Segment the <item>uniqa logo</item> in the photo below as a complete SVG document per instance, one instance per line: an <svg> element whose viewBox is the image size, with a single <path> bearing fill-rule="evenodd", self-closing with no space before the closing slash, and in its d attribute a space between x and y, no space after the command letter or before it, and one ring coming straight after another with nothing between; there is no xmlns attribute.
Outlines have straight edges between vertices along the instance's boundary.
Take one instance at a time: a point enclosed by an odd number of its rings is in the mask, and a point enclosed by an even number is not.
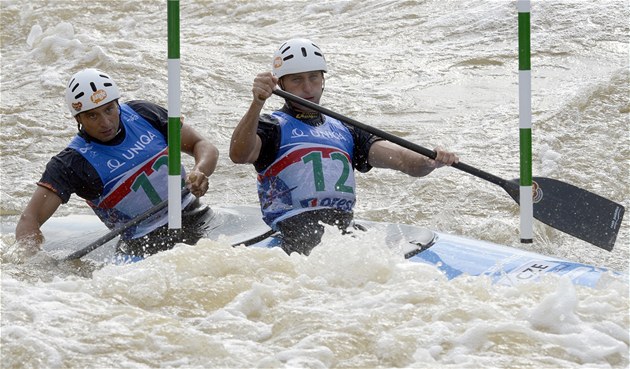
<svg viewBox="0 0 630 369"><path fill-rule="evenodd" d="M99 89L101 90L98 90L91 95L90 100L95 104L97 104L107 98L107 94L105 90Z"/></svg>
<svg viewBox="0 0 630 369"><path fill-rule="evenodd" d="M120 152L123 158L129 161L135 158L140 152L144 151L149 144L157 137L153 132L147 131L147 133L143 135L140 135L138 140L124 152ZM115 171L124 166L128 162L115 159L110 159L107 163L108 168L110 171L110 173Z"/></svg>
<svg viewBox="0 0 630 369"><path fill-rule="evenodd" d="M301 130L297 128L294 128L291 133L291 137L294 138L303 137L307 137L307 135Z"/></svg>
<svg viewBox="0 0 630 369"><path fill-rule="evenodd" d="M115 159L111 159L107 161L107 166L110 171L110 173L113 172L124 165L126 163L124 162L120 162L119 160Z"/></svg>
<svg viewBox="0 0 630 369"><path fill-rule="evenodd" d="M141 135L134 145L128 149L126 153L122 153L123 157L128 160L132 160L137 154L145 149L147 145L151 143L155 139L156 135L149 131L148 130L146 135Z"/></svg>
<svg viewBox="0 0 630 369"><path fill-rule="evenodd" d="M311 128L310 133L313 137L317 137L334 140L341 141L347 141L346 137L340 133L338 132L327 130L316 130L312 129Z"/></svg>

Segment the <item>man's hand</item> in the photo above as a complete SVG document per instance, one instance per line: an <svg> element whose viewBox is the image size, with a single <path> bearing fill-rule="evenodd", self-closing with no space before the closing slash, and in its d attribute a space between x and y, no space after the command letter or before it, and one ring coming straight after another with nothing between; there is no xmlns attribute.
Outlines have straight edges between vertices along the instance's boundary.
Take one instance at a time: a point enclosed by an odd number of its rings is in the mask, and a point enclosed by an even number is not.
<svg viewBox="0 0 630 369"><path fill-rule="evenodd" d="M278 78L274 76L271 72L265 72L259 74L255 77L254 82L252 88L253 97L255 102L262 104L272 95L275 88L278 82Z"/></svg>
<svg viewBox="0 0 630 369"><path fill-rule="evenodd" d="M430 165L434 167L434 168L438 168L446 165L449 166L459 162L458 156L452 152L446 151L440 147L436 147L434 150L436 153L436 157L434 160L430 160Z"/></svg>
<svg viewBox="0 0 630 369"><path fill-rule="evenodd" d="M209 183L208 176L201 172L202 171L194 170L188 174L186 179L186 183L190 190L192 194L199 198L203 196L207 191L209 187Z"/></svg>
<svg viewBox="0 0 630 369"><path fill-rule="evenodd" d="M16 264L21 264L38 253L41 249L41 245L44 241L43 236L40 232L38 235L32 235L32 236L23 238L8 246L2 250L2 262Z"/></svg>

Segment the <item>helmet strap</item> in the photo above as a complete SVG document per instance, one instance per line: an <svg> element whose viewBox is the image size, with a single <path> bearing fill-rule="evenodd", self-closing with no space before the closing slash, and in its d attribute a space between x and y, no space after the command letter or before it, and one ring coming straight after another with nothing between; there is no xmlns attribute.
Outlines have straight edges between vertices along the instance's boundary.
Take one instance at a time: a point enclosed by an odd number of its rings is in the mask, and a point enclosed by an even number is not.
<svg viewBox="0 0 630 369"><path fill-rule="evenodd" d="M74 118L78 121L77 122L78 135L84 139L87 143L90 143L91 139L91 137L87 133L83 127L81 123L77 117Z"/></svg>
<svg viewBox="0 0 630 369"><path fill-rule="evenodd" d="M77 129L79 133L83 133L85 131L82 128L82 124L78 116L78 115L75 117L74 117L77 123Z"/></svg>

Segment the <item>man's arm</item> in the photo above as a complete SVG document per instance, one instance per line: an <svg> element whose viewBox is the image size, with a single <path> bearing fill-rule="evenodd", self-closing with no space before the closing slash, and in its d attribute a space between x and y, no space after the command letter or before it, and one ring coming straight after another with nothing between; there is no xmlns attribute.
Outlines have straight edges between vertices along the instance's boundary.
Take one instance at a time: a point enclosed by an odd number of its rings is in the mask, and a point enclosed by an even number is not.
<svg viewBox="0 0 630 369"><path fill-rule="evenodd" d="M17 242L26 246L36 246L38 249L45 240L40 228L54 213L62 203L61 198L51 190L41 186L37 187L24 211L21 216L16 227L15 235Z"/></svg>
<svg viewBox="0 0 630 369"><path fill-rule="evenodd" d="M201 197L207 192L209 185L208 178L214 171L218 162L219 152L217 148L207 139L200 135L192 126L183 124L182 120L181 137L182 151L192 156L196 162L190 173L188 173L186 181L190 188L191 192L197 197Z"/></svg>
<svg viewBox="0 0 630 369"><path fill-rule="evenodd" d="M235 163L254 163L258 158L262 145L262 141L257 134L258 123L259 117L265 102L272 94L278 80L269 72L257 74L252 89L253 99L249 108L236 127L232 135L230 147L230 159Z"/></svg>
<svg viewBox="0 0 630 369"><path fill-rule="evenodd" d="M414 177L426 176L435 169L447 165L451 165L459 161L457 155L439 148L435 148L437 155L435 160L434 160L385 140L381 140L372 144L369 153L368 163L374 167L394 169L402 172Z"/></svg>

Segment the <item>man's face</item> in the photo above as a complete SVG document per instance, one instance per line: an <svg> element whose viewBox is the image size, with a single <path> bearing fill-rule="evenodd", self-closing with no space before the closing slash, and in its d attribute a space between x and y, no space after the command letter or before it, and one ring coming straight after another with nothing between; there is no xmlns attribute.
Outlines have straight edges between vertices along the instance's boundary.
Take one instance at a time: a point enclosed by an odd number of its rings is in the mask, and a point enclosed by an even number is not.
<svg viewBox="0 0 630 369"><path fill-rule="evenodd" d="M102 142L107 142L114 138L118 132L119 128L119 111L117 101L113 101L101 106L81 113L76 116L78 122L83 125L83 127L86 133Z"/></svg>
<svg viewBox="0 0 630 369"><path fill-rule="evenodd" d="M284 90L295 95L312 102L318 104L323 93L324 79L322 71L311 71L302 73L290 74L282 77L282 86ZM294 108L299 111L307 112L314 111L298 104L294 104Z"/></svg>

